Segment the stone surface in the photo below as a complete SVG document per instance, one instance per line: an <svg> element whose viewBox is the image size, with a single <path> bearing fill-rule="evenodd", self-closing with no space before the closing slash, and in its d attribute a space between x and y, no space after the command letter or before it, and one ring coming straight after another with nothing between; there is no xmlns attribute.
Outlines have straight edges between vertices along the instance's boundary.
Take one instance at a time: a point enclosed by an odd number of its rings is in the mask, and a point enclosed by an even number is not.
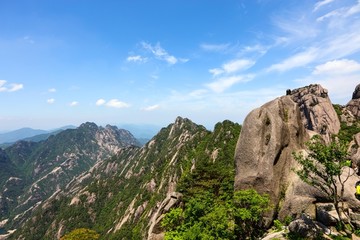
<svg viewBox="0 0 360 240"><path fill-rule="evenodd" d="M294 233L303 238L310 239L316 239L317 236L320 236L324 234L324 233L329 234L330 230L328 229L320 223L312 220L304 215L299 219L295 220L290 223L288 227L290 233Z"/></svg>
<svg viewBox="0 0 360 240"><path fill-rule="evenodd" d="M298 104L300 108L302 121L306 129L313 131L322 135L324 139L328 142L330 141L331 135L339 133L340 127L340 122L331 102L328 96L328 91L317 84L315 84L293 90L292 89L291 95L292 99Z"/></svg>
<svg viewBox="0 0 360 240"><path fill-rule="evenodd" d="M360 84L358 84L355 89L352 96L352 100L356 99L360 99Z"/></svg>
<svg viewBox="0 0 360 240"><path fill-rule="evenodd" d="M159 240L164 239L164 235L163 230L161 225L161 221L164 216L172 207L177 207L175 206L179 205L182 200L182 194L177 192L172 192L162 201L154 215L151 218L150 223L150 227L148 231L148 240Z"/></svg>
<svg viewBox="0 0 360 240"><path fill-rule="evenodd" d="M356 100L351 100L346 106L346 107L358 120L360 117L360 99L354 99Z"/></svg>
<svg viewBox="0 0 360 240"><path fill-rule="evenodd" d="M352 98L346 106L346 107L355 117L359 119L360 117L360 84L358 85L357 85L353 93Z"/></svg>
<svg viewBox="0 0 360 240"><path fill-rule="evenodd" d="M306 155L304 143L316 134L320 134L328 142L332 134L338 133L340 126L339 119L327 94L327 90L323 89L320 85L311 85L306 87L293 90L289 95L278 98L250 112L244 121L235 152L236 173L235 180L235 190L253 188L262 194L269 194L272 203L277 211L277 217L281 220L289 216L297 218L306 211L311 217L315 217L315 210L313 203L326 198L323 193L300 180L298 176L291 170L301 167L292 157L293 152L303 151ZM344 195L351 208L358 209L360 204L354 196L354 183L358 177L351 173L351 177L346 181ZM267 217L270 222L274 216L275 212L270 212ZM344 177L348 176L350 168L344 171Z"/></svg>
<svg viewBox="0 0 360 240"><path fill-rule="evenodd" d="M269 194L273 205L278 206L280 199L287 187L289 175L292 173L291 168L295 164L291 156L293 151L300 149L307 137L305 130L302 124L301 117L298 105L292 100L290 96L285 96L276 99L251 112L245 119L237 145L235 155L236 168L235 189L240 189L255 188L258 192ZM271 213L268 217L272 218Z"/></svg>
<svg viewBox="0 0 360 240"><path fill-rule="evenodd" d="M335 210L334 204L330 203L317 203L316 206L316 220L320 222L326 226L335 226L339 219Z"/></svg>

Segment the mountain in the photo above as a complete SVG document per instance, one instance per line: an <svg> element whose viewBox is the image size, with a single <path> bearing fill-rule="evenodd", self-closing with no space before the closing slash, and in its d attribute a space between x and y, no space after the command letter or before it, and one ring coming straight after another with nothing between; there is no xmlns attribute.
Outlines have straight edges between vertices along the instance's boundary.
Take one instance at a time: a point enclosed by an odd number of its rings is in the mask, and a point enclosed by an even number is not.
<svg viewBox="0 0 360 240"><path fill-rule="evenodd" d="M1 148L5 148L10 146L15 142L19 140L37 142L41 141L46 140L49 136L58 134L60 132L67 129L73 129L77 127L70 125L63 127L52 130L47 131L45 130L36 130L29 128L25 128L9 132L2 134L0 134L0 146ZM5 135L4 138L1 138L1 135Z"/></svg>
<svg viewBox="0 0 360 240"><path fill-rule="evenodd" d="M32 137L38 135L48 133L48 131L44 130L35 129L29 128L22 128L20 129L0 134L0 144L3 143L5 143L14 142L21 139Z"/></svg>
<svg viewBox="0 0 360 240"><path fill-rule="evenodd" d="M127 131L114 126L98 127L96 124L87 122L75 129L70 129L62 131L56 135L50 136L46 141L36 142L19 141L2 151L4 161L11 162L9 165L16 171L6 173L9 178L0 186L0 195L3 199L0 203L0 208L2 211L1 220L8 217L12 218L12 224L17 225L24 221L31 210L43 201L67 185L75 177L93 167L96 163L112 156L125 147L140 145L136 139Z"/></svg>
<svg viewBox="0 0 360 240"><path fill-rule="evenodd" d="M213 132L206 130L203 126L197 125L189 120L178 117L175 122L164 128L144 146L140 148L135 146L124 148L115 156L102 161L70 182L65 189L60 191L33 210L32 219L15 232L14 239L22 238L29 239L51 239L58 238L73 229L83 227L95 229L105 239L141 239L158 236L161 225L159 220L163 212L181 199L181 193L174 192L179 188L178 183L182 184L182 188L187 184L195 184L187 177L193 173L197 176L205 172L207 167L212 166L212 172L216 173L216 169L221 169L224 173L216 184L227 186L232 191L234 172L232 157L241 125L226 121L217 124ZM215 184L209 179L196 184L211 184ZM31 223L37 221L36 227Z"/></svg>
<svg viewBox="0 0 360 240"><path fill-rule="evenodd" d="M320 135L324 145L336 140L349 142L349 164L344 165L347 175L343 198L352 225L360 229L360 210L358 202L354 195L355 183L360 180L357 170L360 166L360 118L356 107L360 86L356 88L351 101L346 106L332 105L327 90L316 84L305 87L287 91L285 96L277 98L250 112L242 125L226 120L216 124L212 132L186 118L178 117L175 122L163 128L143 146L127 131L109 125L104 128L91 123L85 123L76 129L63 131L41 142L20 141L0 152L0 162L9 170L3 171L0 202L1 217L0 221L6 230L17 229L8 239L59 239L73 231L91 230L99 234L100 239L164 239L165 234L172 239L242 239L233 213L238 209L231 207L239 191L250 189L269 196L270 208L264 215L264 226L269 228L279 222L301 223L300 229L313 229L315 225L334 229L337 222L330 200L320 191L302 181L293 171L300 167L293 157L294 152L308 152L306 144L313 135ZM263 229L258 228L256 232L261 233ZM246 209L253 209L247 205Z"/></svg>

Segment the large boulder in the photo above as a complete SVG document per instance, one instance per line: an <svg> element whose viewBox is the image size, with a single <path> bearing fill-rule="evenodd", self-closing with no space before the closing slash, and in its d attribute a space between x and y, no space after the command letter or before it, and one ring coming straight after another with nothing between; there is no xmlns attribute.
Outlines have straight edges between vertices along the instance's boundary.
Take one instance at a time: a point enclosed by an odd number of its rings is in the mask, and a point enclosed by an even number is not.
<svg viewBox="0 0 360 240"><path fill-rule="evenodd" d="M328 142L330 141L332 135L338 133L340 129L340 122L335 110L328 96L328 91L320 86L322 85L314 84L308 86L296 89L291 91L291 96L293 100L298 104L301 112L301 116L304 127L309 130L321 134L325 141Z"/></svg>
<svg viewBox="0 0 360 240"><path fill-rule="evenodd" d="M339 132L340 122L325 89L318 85L311 85L306 87L288 91L286 95L265 104L249 113L244 122L236 148L235 157L236 169L235 184L235 190L253 188L262 194L269 194L274 210L267 215L269 222L276 216L281 219L288 217L300 217L301 213L308 212L310 216L315 216L315 202L326 199L323 193L300 180L298 176L291 170L301 167L292 157L292 152L305 151L304 143L309 140L312 135L319 134L323 137L325 141L330 141L330 136ZM356 179L349 179L349 191L345 191L350 201L355 201L348 192L355 191L352 182Z"/></svg>
<svg viewBox="0 0 360 240"><path fill-rule="evenodd" d="M301 120L301 116L298 105L292 100L290 96L286 96L276 99L251 112L245 119L236 148L235 157L236 168L235 185L235 190L253 188L260 193L265 193L269 195L273 205L278 206L286 191L289 181L289 176L293 175L291 169L295 163L291 156L293 151L301 149L304 143L308 138ZM274 211L267 216L272 219Z"/></svg>
<svg viewBox="0 0 360 240"><path fill-rule="evenodd" d="M346 107L355 117L359 119L360 117L360 84L358 85L357 85L353 93L352 98L346 106Z"/></svg>
<svg viewBox="0 0 360 240"><path fill-rule="evenodd" d="M296 235L294 236L300 237L306 239L317 239L325 234L330 234L330 230L327 228L322 224L316 221L314 221L310 218L305 215L302 215L302 217L290 223L288 227L290 233Z"/></svg>

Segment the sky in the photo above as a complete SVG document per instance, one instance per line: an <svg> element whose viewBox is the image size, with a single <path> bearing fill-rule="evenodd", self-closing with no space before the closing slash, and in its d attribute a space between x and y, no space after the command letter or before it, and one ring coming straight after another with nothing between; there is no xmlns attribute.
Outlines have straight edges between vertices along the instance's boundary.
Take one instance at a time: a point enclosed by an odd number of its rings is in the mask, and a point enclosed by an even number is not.
<svg viewBox="0 0 360 240"><path fill-rule="evenodd" d="M173 122L177 116L186 117L210 129L218 122L226 119L241 123L250 111L275 98L284 95L287 89L293 89L315 83L319 83L328 90L333 103L346 104L351 98L353 92L360 79L360 0L151 0L22 0L12 1L0 0L0 131L12 130L24 127L50 129L67 125L77 125L89 121L102 125L109 124L152 124L164 127Z"/></svg>

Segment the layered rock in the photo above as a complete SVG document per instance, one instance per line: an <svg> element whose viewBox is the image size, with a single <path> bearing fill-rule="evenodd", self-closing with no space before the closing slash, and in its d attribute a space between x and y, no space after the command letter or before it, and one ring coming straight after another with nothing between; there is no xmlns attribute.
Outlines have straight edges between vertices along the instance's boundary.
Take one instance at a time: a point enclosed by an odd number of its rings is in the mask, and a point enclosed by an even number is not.
<svg viewBox="0 0 360 240"><path fill-rule="evenodd" d="M358 85L357 85L353 93L352 98L346 106L346 107L355 117L359 119L360 117L360 84Z"/></svg>
<svg viewBox="0 0 360 240"><path fill-rule="evenodd" d="M326 141L329 142L332 135L338 133L340 129L340 122L335 111L331 102L328 96L328 91L317 84L313 84L315 85L311 85L291 91L291 97L293 101L297 103L300 109L301 113L301 117L304 127L309 130L321 134Z"/></svg>

